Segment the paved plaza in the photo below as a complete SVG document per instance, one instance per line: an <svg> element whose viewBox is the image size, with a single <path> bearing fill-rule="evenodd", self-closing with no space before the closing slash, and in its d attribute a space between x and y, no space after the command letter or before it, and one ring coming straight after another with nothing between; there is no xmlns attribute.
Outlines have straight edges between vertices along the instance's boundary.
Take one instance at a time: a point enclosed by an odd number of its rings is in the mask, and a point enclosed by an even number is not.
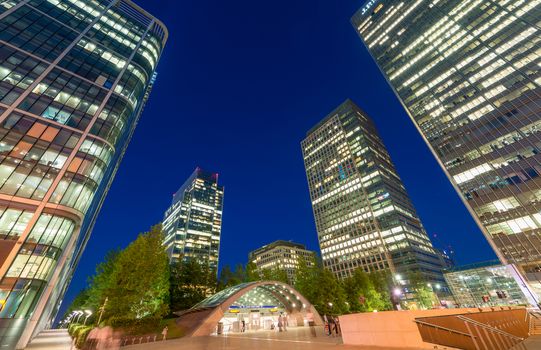
<svg viewBox="0 0 541 350"><path fill-rule="evenodd" d="M67 350L71 349L71 339L66 329L53 329L43 331L25 348L28 350Z"/></svg>
<svg viewBox="0 0 541 350"><path fill-rule="evenodd" d="M320 326L314 334L308 327L300 327L298 328L289 328L287 332L267 331L256 331L230 335L184 338L161 342L129 346L124 349L129 350L167 350L171 349L198 350L216 349L225 350L247 349L268 350L310 350L314 349L321 350L375 350L375 348L343 345L340 337L330 337L324 334ZM379 347L378 350L386 350Z"/></svg>
<svg viewBox="0 0 541 350"><path fill-rule="evenodd" d="M309 328L291 328L287 332L265 331L249 332L242 334L185 338L134 345L120 348L128 350L171 350L175 349L190 350L238 350L244 349L271 350L377 350L387 350L382 348L341 345L341 337L328 337L319 328L314 337ZM66 330L48 330L41 333L26 349L31 350L71 350L71 342ZM535 335L525 340L526 350L541 349L541 335ZM413 348L402 348L412 350L418 350Z"/></svg>

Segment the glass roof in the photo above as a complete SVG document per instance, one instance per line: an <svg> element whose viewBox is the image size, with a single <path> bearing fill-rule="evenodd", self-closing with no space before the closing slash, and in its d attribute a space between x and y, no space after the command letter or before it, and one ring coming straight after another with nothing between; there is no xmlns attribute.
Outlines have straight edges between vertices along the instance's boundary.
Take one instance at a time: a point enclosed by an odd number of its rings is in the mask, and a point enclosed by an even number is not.
<svg viewBox="0 0 541 350"><path fill-rule="evenodd" d="M300 310L306 306L302 302L298 293L293 288L286 285L275 283L263 284L249 290L232 303L232 307L246 307L252 306L256 308L274 306L282 307L291 310L295 309ZM223 290L211 296L192 307L191 310L209 308L218 306L230 298L231 296L245 288L259 282L247 282Z"/></svg>

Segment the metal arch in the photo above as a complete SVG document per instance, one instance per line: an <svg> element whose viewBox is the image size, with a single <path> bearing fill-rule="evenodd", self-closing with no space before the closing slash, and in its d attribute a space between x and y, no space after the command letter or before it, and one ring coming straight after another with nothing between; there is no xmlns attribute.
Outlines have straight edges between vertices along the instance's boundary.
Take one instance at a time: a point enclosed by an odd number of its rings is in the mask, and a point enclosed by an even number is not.
<svg viewBox="0 0 541 350"><path fill-rule="evenodd" d="M314 306L294 288L282 282L274 281L258 281L249 284L232 294L226 299L214 307L197 309L193 308L184 313L180 313L180 317L177 321L177 325L186 329L187 336L205 336L209 335L214 331L217 324L223 317L228 309L241 297L250 291L262 286L267 291L271 292L274 297L277 292L272 292L268 287L274 287L278 286L287 291L303 304L299 309L293 309L290 304L290 310L297 312L311 312L314 316L315 324L319 325L323 324L321 318ZM280 297L280 300L286 298Z"/></svg>

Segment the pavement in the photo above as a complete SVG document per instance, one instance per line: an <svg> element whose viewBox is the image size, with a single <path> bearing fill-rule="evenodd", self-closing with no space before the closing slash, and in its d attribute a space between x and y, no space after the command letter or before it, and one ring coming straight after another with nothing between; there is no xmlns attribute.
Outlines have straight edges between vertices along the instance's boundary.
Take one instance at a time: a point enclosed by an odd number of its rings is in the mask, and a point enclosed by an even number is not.
<svg viewBox="0 0 541 350"><path fill-rule="evenodd" d="M527 350L537 350L541 349L541 335L532 335L523 341L521 344L525 345L522 349L522 350L526 349Z"/></svg>
<svg viewBox="0 0 541 350"><path fill-rule="evenodd" d="M372 347L367 347L343 345L340 337L330 337L324 334L322 329L317 329L314 336L309 327L301 327L297 328L288 328L288 332L266 331L254 331L238 334L238 333L226 335L185 338L128 346L121 349L132 350L168 350L172 349L193 350L206 350L210 349L223 350L251 349L264 350L375 350L376 348ZM386 350L383 348L377 348L378 350Z"/></svg>
<svg viewBox="0 0 541 350"><path fill-rule="evenodd" d="M25 349L32 350L70 350L72 341L66 329L53 329L51 330L45 330L36 336L32 341Z"/></svg>

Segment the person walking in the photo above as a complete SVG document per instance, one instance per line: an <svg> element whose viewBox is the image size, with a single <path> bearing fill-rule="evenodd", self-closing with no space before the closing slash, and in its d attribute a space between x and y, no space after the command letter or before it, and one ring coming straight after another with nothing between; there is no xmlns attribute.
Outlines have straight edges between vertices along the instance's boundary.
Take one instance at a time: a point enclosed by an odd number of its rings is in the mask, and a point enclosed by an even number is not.
<svg viewBox="0 0 541 350"><path fill-rule="evenodd" d="M334 317L334 328L336 336L340 336L341 334L339 319L338 317Z"/></svg>
<svg viewBox="0 0 541 350"><path fill-rule="evenodd" d="M165 341L167 337L168 330L168 326L165 326L163 330L162 331L162 337L163 335L162 341Z"/></svg>
<svg viewBox="0 0 541 350"><path fill-rule="evenodd" d="M278 318L278 324L279 332L282 332L283 331L282 328L283 327L282 318L280 315Z"/></svg>

